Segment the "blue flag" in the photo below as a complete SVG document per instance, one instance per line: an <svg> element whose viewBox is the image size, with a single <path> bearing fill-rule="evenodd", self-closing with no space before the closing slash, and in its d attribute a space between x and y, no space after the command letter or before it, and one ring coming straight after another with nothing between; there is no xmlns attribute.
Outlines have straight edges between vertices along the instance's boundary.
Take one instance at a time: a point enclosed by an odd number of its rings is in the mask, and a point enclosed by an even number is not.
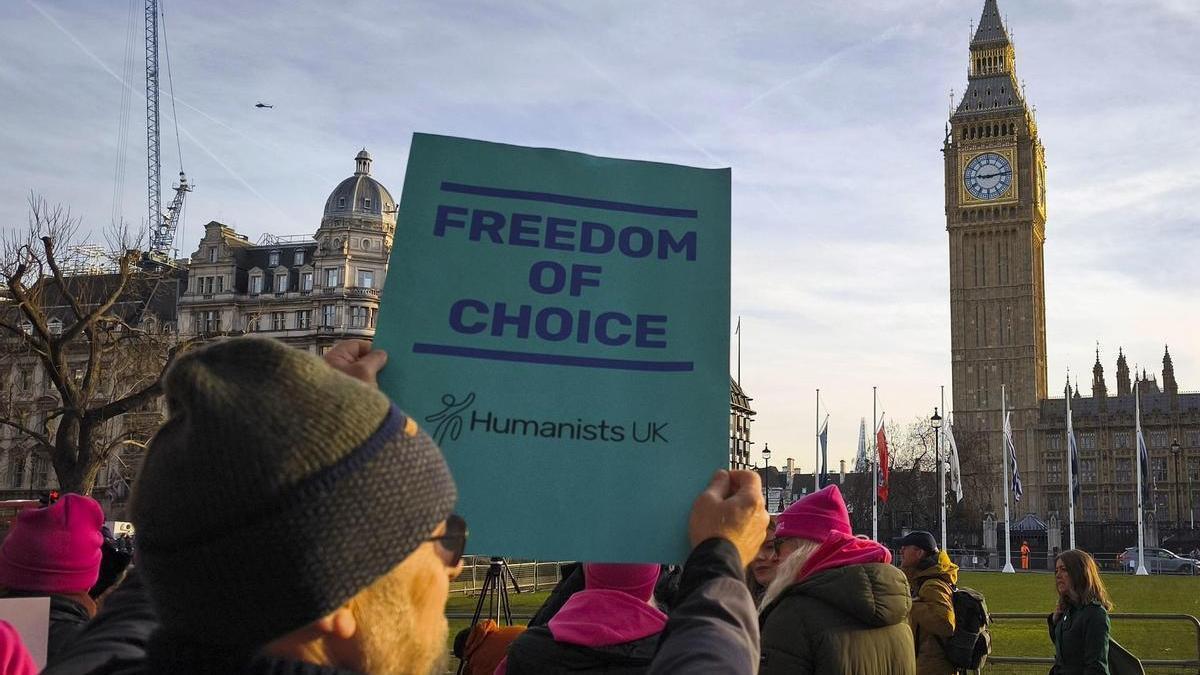
<svg viewBox="0 0 1200 675"><path fill-rule="evenodd" d="M1148 452L1141 427L1140 416L1140 382L1138 388L1138 395L1135 399L1136 415L1136 442L1142 482L1140 486L1141 491L1143 508L1152 503L1151 496L1151 489L1152 481L1149 468Z"/></svg>

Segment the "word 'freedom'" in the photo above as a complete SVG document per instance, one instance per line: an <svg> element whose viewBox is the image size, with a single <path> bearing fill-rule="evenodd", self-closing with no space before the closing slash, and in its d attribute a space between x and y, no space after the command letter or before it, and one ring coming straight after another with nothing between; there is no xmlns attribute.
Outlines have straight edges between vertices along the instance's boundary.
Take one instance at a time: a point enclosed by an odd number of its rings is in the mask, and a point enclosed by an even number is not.
<svg viewBox="0 0 1200 675"><path fill-rule="evenodd" d="M633 259L682 260L693 263L697 256L697 231L690 230L677 234L666 228L652 229L636 225L614 227L603 222L583 221L552 215L517 212L507 214L490 210L442 204L437 208L433 231L435 238L462 235L471 242L591 254L599 256L617 254ZM630 315L617 310L571 309L555 306L534 307L528 303L514 306L502 301L488 302L473 298L462 298L451 305L448 326L457 333L468 335L489 334L494 337L504 337L509 328L519 339L528 339L531 334L550 342L573 340L580 344L596 343L617 348L631 343L638 348L666 349L666 315L652 314ZM570 296L579 297L587 287L600 287L602 269L599 265L563 264L553 261L539 261L529 271L529 285L535 292L546 295L568 292Z"/></svg>

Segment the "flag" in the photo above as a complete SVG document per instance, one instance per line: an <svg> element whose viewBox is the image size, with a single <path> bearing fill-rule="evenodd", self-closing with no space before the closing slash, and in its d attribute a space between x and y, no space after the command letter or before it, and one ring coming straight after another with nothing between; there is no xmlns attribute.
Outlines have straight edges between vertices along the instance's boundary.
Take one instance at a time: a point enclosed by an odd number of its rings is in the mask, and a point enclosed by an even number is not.
<svg viewBox="0 0 1200 675"><path fill-rule="evenodd" d="M1011 412L1006 412L1003 431L1004 435L1004 441L1008 455L1011 468L1011 489L1014 495L1015 500L1019 502L1023 493L1022 483L1020 478L1015 447L1012 437L1011 425L1010 420L1011 416Z"/></svg>
<svg viewBox="0 0 1200 675"><path fill-rule="evenodd" d="M1070 473L1070 486L1073 502L1081 501L1081 485L1079 479L1078 450L1076 439L1073 430L1073 415L1070 406L1070 393L1068 390L1067 401L1067 435L1068 465Z"/></svg>
<svg viewBox="0 0 1200 675"><path fill-rule="evenodd" d="M819 469L819 483L821 487L825 487L831 483L827 466L827 440L828 422L829 416L827 415L821 427L818 437L820 447L821 461Z"/></svg>
<svg viewBox="0 0 1200 675"><path fill-rule="evenodd" d="M1142 502L1143 508L1152 503L1151 494L1152 479L1149 470L1148 453L1140 421L1140 385L1137 390L1138 394L1135 398L1136 440L1142 483L1140 487L1142 494Z"/></svg>
<svg viewBox="0 0 1200 675"><path fill-rule="evenodd" d="M962 482L960 465L957 446L952 430L952 426L947 422L943 431L949 451L948 463L949 465L949 487L955 494L957 502L961 502L963 498Z"/></svg>
<svg viewBox="0 0 1200 675"><path fill-rule="evenodd" d="M877 491L879 499L885 503L888 501L889 487L888 483L889 475L888 445L885 430L883 417L881 415L879 426L876 431L876 444L878 452L878 480Z"/></svg>
<svg viewBox="0 0 1200 675"><path fill-rule="evenodd" d="M740 335L740 316L739 314L737 321L736 328L734 334L736 335Z"/></svg>
<svg viewBox="0 0 1200 675"><path fill-rule="evenodd" d="M865 418L860 418L860 430L858 440L857 453L855 463L855 472L859 474L870 470L870 465L867 450L865 423Z"/></svg>

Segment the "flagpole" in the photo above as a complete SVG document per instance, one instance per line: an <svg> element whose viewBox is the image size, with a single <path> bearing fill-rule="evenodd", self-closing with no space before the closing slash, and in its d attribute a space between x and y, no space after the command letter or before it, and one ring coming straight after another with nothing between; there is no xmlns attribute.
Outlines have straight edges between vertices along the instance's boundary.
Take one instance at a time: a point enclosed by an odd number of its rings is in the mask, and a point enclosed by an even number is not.
<svg viewBox="0 0 1200 675"><path fill-rule="evenodd" d="M820 389L816 388L816 395L815 432L815 456L816 460L814 466L814 492L820 490L821 473L824 468L821 462L821 458L820 435L821 431L820 408Z"/></svg>
<svg viewBox="0 0 1200 675"><path fill-rule="evenodd" d="M1075 478L1073 468L1074 453L1073 418L1071 408L1071 389L1068 381L1066 401L1067 417L1067 451L1066 455L1067 473L1068 510L1069 524L1069 549L1076 549L1074 493Z"/></svg>
<svg viewBox="0 0 1200 675"><path fill-rule="evenodd" d="M939 491L941 529L941 549L947 550L946 496L945 473L940 450L942 430L938 428L937 433L935 452L937 463ZM941 387L941 409L945 415L944 384ZM949 416L947 415L943 426L949 423Z"/></svg>
<svg viewBox="0 0 1200 675"><path fill-rule="evenodd" d="M1002 489L1004 496L1005 564L1001 572L1008 573L1015 573L1011 558L1010 512L1009 499L1009 485L1008 470L1009 454L1007 437L1004 431L1004 426L1007 419L1006 414L1006 385L1002 383L1002 443L1003 465L1003 478Z"/></svg>
<svg viewBox="0 0 1200 675"><path fill-rule="evenodd" d="M739 314L736 332L737 336L737 383L740 388L741 357L741 346L740 323L740 316Z"/></svg>
<svg viewBox="0 0 1200 675"><path fill-rule="evenodd" d="M878 474L879 470L878 461L878 450L876 446L877 424L878 426L877 413L877 387L873 387L873 409L872 454L871 458L872 472L872 483L871 487L872 503L872 539L878 542Z"/></svg>
<svg viewBox="0 0 1200 675"><path fill-rule="evenodd" d="M1137 530L1138 564L1135 574L1141 576L1148 575L1144 562L1143 504L1142 473L1142 455L1144 444L1140 421L1140 381L1135 381L1135 398L1136 450L1137 456L1135 460L1137 481L1136 485L1137 499Z"/></svg>

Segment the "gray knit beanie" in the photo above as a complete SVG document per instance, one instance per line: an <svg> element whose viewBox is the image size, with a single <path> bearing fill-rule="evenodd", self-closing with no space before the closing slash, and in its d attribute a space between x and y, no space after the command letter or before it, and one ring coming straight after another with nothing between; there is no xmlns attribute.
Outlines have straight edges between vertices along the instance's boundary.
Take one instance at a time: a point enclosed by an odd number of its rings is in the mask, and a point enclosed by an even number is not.
<svg viewBox="0 0 1200 675"><path fill-rule="evenodd" d="M244 649L259 646L325 616L400 563L423 542L452 510L457 491L439 449L421 429L376 389L332 369L319 358L269 338L241 337L212 344L182 355L164 377L169 418L150 442L132 497L132 518L137 530L140 568L165 630L201 642Z"/></svg>

